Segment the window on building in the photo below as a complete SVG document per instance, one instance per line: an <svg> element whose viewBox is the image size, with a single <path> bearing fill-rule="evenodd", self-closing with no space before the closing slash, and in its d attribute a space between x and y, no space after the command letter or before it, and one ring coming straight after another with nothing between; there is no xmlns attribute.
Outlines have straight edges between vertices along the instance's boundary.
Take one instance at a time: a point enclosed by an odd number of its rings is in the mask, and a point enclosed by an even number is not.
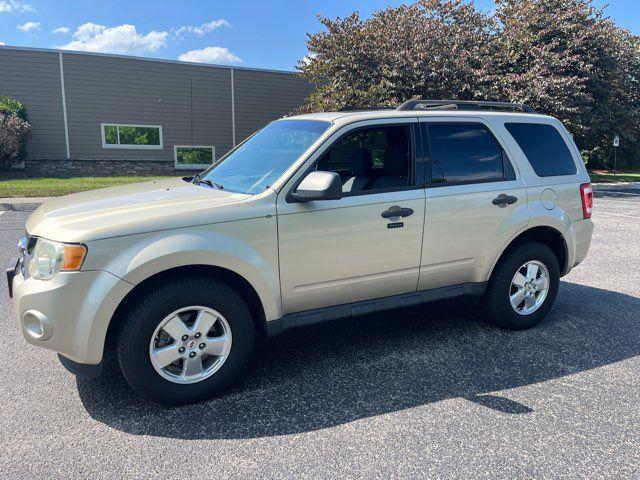
<svg viewBox="0 0 640 480"><path fill-rule="evenodd" d="M576 166L570 151L557 129L551 125L543 124L517 123L508 123L504 125L521 148L535 172L540 177L563 175L574 175L577 171Z"/></svg>
<svg viewBox="0 0 640 480"><path fill-rule="evenodd" d="M102 123L102 143L104 148L163 149L162 126L139 125L119 124L110 124Z"/></svg>
<svg viewBox="0 0 640 480"><path fill-rule="evenodd" d="M174 146L175 167L179 169L203 169L212 164L215 159L215 146Z"/></svg>
<svg viewBox="0 0 640 480"><path fill-rule="evenodd" d="M492 134L484 125L476 123L430 123L428 128L432 159L432 182L437 183L461 183L495 181L506 179L502 149Z"/></svg>

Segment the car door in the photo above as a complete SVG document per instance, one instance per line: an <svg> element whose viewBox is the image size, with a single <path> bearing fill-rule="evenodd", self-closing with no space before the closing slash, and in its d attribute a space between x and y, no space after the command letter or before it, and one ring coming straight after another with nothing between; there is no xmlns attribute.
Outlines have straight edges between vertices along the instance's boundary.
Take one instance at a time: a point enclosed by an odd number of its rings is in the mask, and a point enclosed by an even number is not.
<svg viewBox="0 0 640 480"><path fill-rule="evenodd" d="M285 186L278 198L279 261L283 311L289 313L412 292L417 288L422 240L425 199L423 183L416 181L416 138L419 134L417 119L404 119L360 123L334 135L328 142L328 146L312 157L298 177ZM335 171L341 175L344 193L341 199L294 203L286 196L306 174L314 170Z"/></svg>
<svg viewBox="0 0 640 480"><path fill-rule="evenodd" d="M509 240L529 223L525 184L513 165L503 143L498 140L489 123L479 118L425 119L420 125L430 166L430 180L425 190L426 198L425 227L419 284L419 290L484 281L496 257Z"/></svg>

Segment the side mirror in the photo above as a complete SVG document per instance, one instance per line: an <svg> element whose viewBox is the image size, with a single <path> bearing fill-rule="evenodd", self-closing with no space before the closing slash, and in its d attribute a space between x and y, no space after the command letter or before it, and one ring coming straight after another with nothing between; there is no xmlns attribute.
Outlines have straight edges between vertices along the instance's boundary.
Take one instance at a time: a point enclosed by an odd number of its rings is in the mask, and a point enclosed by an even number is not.
<svg viewBox="0 0 640 480"><path fill-rule="evenodd" d="M336 200L342 198L342 182L340 177L336 172L314 171L306 176L298 186L295 191L290 194L290 198L298 202L304 202L318 200Z"/></svg>

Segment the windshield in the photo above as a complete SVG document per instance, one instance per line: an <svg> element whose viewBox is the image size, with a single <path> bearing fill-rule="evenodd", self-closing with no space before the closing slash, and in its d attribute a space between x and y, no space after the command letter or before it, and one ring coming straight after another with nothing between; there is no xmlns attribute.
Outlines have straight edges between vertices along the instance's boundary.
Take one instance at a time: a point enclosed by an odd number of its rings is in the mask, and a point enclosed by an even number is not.
<svg viewBox="0 0 640 480"><path fill-rule="evenodd" d="M330 123L322 121L300 120L280 120L270 124L255 134L205 171L199 178L204 181L208 181L223 189L241 193L252 194L259 193L263 191L283 174L329 127Z"/></svg>

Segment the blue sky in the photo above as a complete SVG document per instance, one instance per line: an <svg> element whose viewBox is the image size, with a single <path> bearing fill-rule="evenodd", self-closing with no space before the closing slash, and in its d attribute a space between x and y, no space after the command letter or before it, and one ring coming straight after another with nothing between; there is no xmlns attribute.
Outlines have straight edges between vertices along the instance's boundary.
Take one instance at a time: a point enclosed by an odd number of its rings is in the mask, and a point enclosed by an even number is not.
<svg viewBox="0 0 640 480"><path fill-rule="evenodd" d="M343 0L215 1L118 0L105 2L49 0L0 0L0 42L11 45L53 48L63 46L70 49L97 51L263 68L291 70L306 53L306 33L318 31L321 27L315 15L320 14L331 17L345 16L357 9L365 18L375 10L404 2L388 0ZM609 0L608 14L620 25L640 35L640 14L638 10L638 0ZM493 8L493 0L477 0L476 5L485 10ZM604 5L606 1L596 0L595 5Z"/></svg>

